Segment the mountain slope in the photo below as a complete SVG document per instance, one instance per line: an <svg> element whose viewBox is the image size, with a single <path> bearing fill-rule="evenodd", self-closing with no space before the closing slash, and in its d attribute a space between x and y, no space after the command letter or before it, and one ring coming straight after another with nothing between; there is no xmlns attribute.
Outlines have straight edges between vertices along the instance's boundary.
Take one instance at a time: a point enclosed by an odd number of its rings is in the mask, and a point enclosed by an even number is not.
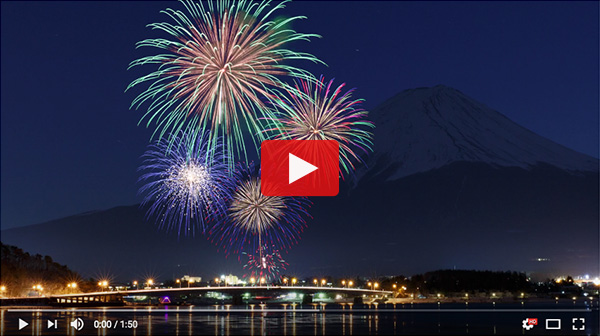
<svg viewBox="0 0 600 336"><path fill-rule="evenodd" d="M598 160L574 151L536 134L518 125L500 113L472 99L455 89L441 85L431 88L421 88L404 91L388 100L373 110L370 115L376 124L375 139L376 152L373 162L378 162L377 171L386 171L386 178L391 180L441 167L450 163L463 161L488 163L493 166L530 168L541 163L548 164L571 172L598 171Z"/></svg>

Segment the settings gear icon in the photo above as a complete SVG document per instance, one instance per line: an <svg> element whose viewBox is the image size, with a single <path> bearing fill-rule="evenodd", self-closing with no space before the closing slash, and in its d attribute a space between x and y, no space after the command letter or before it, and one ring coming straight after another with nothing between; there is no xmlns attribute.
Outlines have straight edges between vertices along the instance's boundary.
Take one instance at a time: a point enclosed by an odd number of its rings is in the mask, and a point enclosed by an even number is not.
<svg viewBox="0 0 600 336"><path fill-rule="evenodd" d="M534 326L534 324L530 323L530 319L528 318L527 318L522 321L522 325L523 329L527 330L531 330Z"/></svg>

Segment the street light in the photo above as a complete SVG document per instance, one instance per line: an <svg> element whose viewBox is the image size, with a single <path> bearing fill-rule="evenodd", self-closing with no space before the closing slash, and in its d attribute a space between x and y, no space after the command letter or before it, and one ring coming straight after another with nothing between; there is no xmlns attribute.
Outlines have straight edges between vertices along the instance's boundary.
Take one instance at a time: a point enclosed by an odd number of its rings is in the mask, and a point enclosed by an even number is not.
<svg viewBox="0 0 600 336"><path fill-rule="evenodd" d="M318 285L318 280L316 279L314 279L313 282L315 285Z"/></svg>
<svg viewBox="0 0 600 336"><path fill-rule="evenodd" d="M251 277L250 280L251 285L253 286L255 283L255 278L253 277Z"/></svg>
<svg viewBox="0 0 600 336"><path fill-rule="evenodd" d="M133 281L133 285L137 288L136 289L139 289L137 287L138 285L138 281Z"/></svg>
<svg viewBox="0 0 600 336"><path fill-rule="evenodd" d="M283 281L286 286L288 282L288 279L287 278L283 278Z"/></svg>
<svg viewBox="0 0 600 336"><path fill-rule="evenodd" d="M349 281L348 283L348 287L352 287L353 285L353 281Z"/></svg>
<svg viewBox="0 0 600 336"><path fill-rule="evenodd" d="M179 284L179 288L181 288L181 283L180 279L176 279L176 283Z"/></svg>
<svg viewBox="0 0 600 336"><path fill-rule="evenodd" d="M372 284L373 283L369 282L367 284L369 288L370 286L372 290Z"/></svg>
<svg viewBox="0 0 600 336"><path fill-rule="evenodd" d="M297 283L297 279L296 278L292 278L292 285L295 285Z"/></svg>
<svg viewBox="0 0 600 336"><path fill-rule="evenodd" d="M218 284L216 285L220 286L220 282L219 278L215 278L214 280L215 284Z"/></svg>
<svg viewBox="0 0 600 336"><path fill-rule="evenodd" d="M323 279L321 281L321 286L324 287L326 283L326 281L327 280Z"/></svg>
<svg viewBox="0 0 600 336"><path fill-rule="evenodd" d="M104 280L105 281L100 281L99 280L98 285L102 291L103 288L107 288L108 286L108 281Z"/></svg>
<svg viewBox="0 0 600 336"><path fill-rule="evenodd" d="M262 285L263 284L267 281L266 280L265 277L261 277L260 281Z"/></svg>
<svg viewBox="0 0 600 336"><path fill-rule="evenodd" d="M196 282L192 279L189 279L188 282L188 288L190 288L190 284L192 284Z"/></svg>
<svg viewBox="0 0 600 336"><path fill-rule="evenodd" d="M153 279L148 279L147 282L148 287L149 287L151 288L154 283Z"/></svg>
<svg viewBox="0 0 600 336"><path fill-rule="evenodd" d="M34 284L33 289L39 292L39 296L43 295L41 293L43 289L42 285L38 284L39 285L35 285Z"/></svg>
<svg viewBox="0 0 600 336"><path fill-rule="evenodd" d="M341 284L342 282L342 287L345 287L346 283L345 279L344 281L343 279L342 281Z"/></svg>

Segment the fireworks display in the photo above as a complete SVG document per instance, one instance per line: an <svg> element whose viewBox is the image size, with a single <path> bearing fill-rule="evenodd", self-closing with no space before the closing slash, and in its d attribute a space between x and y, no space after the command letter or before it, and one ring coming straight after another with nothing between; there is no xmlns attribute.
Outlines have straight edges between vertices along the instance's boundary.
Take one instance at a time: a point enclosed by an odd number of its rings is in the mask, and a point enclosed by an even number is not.
<svg viewBox="0 0 600 336"><path fill-rule="evenodd" d="M219 150L213 155L208 154L206 137L196 137L184 133L180 136L173 137L173 142L171 146L165 141L154 143L145 154L144 165L139 169L145 172L139 180L145 184L140 188L140 193L144 194L144 204L150 204L147 217L156 216L159 226L167 230L176 230L179 234L194 234L199 228L203 233L207 222L219 220L226 215L226 203L229 198L232 188L232 182L227 170L227 166L223 161L223 151Z"/></svg>
<svg viewBox="0 0 600 336"><path fill-rule="evenodd" d="M232 194L232 200L229 205L228 214L228 220L219 222L208 231L213 242L222 247L229 253L238 253L244 251L253 251L264 245L287 249L297 242L305 226L305 218L309 217L306 208L312 204L308 199L300 197L273 197L261 195L260 186L260 179L255 172L255 167L251 164L247 166L240 164L234 178L236 182L237 188Z"/></svg>
<svg viewBox="0 0 600 336"><path fill-rule="evenodd" d="M275 107L281 112L272 121L270 127L266 129L265 133L273 132L275 139L306 140L337 140L340 147L340 176L343 172L348 173L354 170L354 162L361 161L359 152L368 153L372 150L372 134L368 129L374 127L373 123L366 119L368 112L359 107L363 100L352 100L352 89L343 94L342 90L345 84L341 84L337 88L333 88L333 79L326 84L322 76L319 81L311 82L300 80L296 82L294 87L287 87L287 94L282 98L274 99Z"/></svg>
<svg viewBox="0 0 600 336"><path fill-rule="evenodd" d="M318 80L309 72L291 65L289 61L300 60L323 63L312 55L286 49L290 42L308 40L319 35L299 33L290 28L293 22L304 17L274 18L274 13L283 8L287 2L214 0L210 1L182 1L184 10L167 9L161 12L169 16L169 22L153 23L147 26L164 34L162 38L146 39L137 43L137 47L151 47L161 50L158 54L143 57L131 62L130 67L149 65L155 69L130 83L126 90L142 85L145 89L134 98L130 108L148 107L139 122L156 126L152 137L158 139L145 154L140 192L149 206L147 217L156 219L160 227L186 235L207 232L210 240L229 254L246 255L249 262L244 266L251 276L273 281L287 264L279 251L286 250L298 241L309 216L307 209L312 203L304 197L264 196L261 192L260 171L249 161L246 141L251 139L254 149L265 139L304 140L336 140L339 144L340 165L335 167L342 178L353 171L362 154L372 151L372 123L366 119L368 112L359 107L363 100L351 98L353 90L342 92L344 84L334 88L333 81ZM295 85L286 84L285 77L293 78Z"/></svg>
<svg viewBox="0 0 600 336"><path fill-rule="evenodd" d="M314 78L309 72L286 64L290 60L321 61L309 54L296 52L283 48L289 42L309 39L318 35L297 33L289 27L293 21L305 18L300 16L283 19L271 20L275 11L285 7L286 0L271 7L269 0L258 3L246 1L217 1L199 2L185 1L184 5L188 14L178 10L168 9L164 11L174 23L153 23L148 26L170 35L170 39L147 39L137 43L137 47L152 47L163 49L166 53L143 57L130 63L130 67L148 64L159 65L157 70L133 81L128 88L144 83L149 83L148 88L134 99L131 106L137 108L145 102L151 103L142 119L146 119L148 126L155 121L159 138L182 129L187 133L211 130L208 140L210 149L222 135L224 147L231 154L246 157L245 134L253 139L255 147L263 140L261 117L274 117L264 102L276 95L283 84L278 77L289 76L313 82ZM233 166L233 158L228 158L228 165Z"/></svg>
<svg viewBox="0 0 600 336"><path fill-rule="evenodd" d="M266 245L260 247L253 255L245 252L241 254L248 256L248 262L244 265L244 269L248 272L243 276L254 278L259 282L263 277L267 283L271 283L278 279L281 271L286 269L288 265L283 258L279 250L274 246L269 249Z"/></svg>

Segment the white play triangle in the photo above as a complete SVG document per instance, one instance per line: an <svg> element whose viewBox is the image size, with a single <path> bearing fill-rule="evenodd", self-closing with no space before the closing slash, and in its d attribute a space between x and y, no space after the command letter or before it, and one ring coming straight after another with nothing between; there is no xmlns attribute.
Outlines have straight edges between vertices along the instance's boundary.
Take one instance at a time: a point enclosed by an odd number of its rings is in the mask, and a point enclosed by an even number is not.
<svg viewBox="0 0 600 336"><path fill-rule="evenodd" d="M29 324L29 323L19 318L19 330L20 330L28 326Z"/></svg>
<svg viewBox="0 0 600 336"><path fill-rule="evenodd" d="M289 154L289 184L290 184L307 175L313 172L319 168L305 161L290 153Z"/></svg>

